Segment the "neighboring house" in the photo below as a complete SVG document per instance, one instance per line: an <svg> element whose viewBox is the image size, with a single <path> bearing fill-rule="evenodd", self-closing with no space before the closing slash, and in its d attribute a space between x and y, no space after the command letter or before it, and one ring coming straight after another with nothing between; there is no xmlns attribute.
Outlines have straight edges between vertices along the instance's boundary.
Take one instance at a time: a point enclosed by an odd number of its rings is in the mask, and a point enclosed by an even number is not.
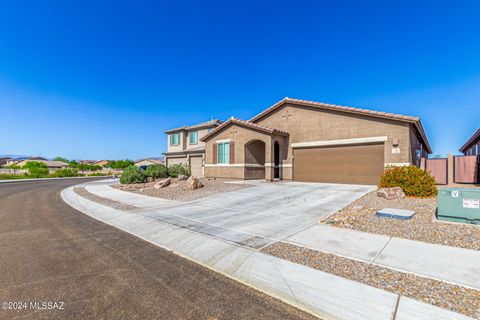
<svg viewBox="0 0 480 320"><path fill-rule="evenodd" d="M19 157L7 160L7 163L3 166L17 165L21 162L23 161L30 160L38 160L47 161L48 159L42 157L38 157L39 156L35 157Z"/></svg>
<svg viewBox="0 0 480 320"><path fill-rule="evenodd" d="M285 98L247 121L233 118L223 123L201 139L205 144L205 159L204 172L206 177L245 179L280 179L310 182L367 184L378 184L380 176L386 167L393 166L413 165L420 166L421 159L432 151L419 118L409 116L295 99Z"/></svg>
<svg viewBox="0 0 480 320"><path fill-rule="evenodd" d="M0 166L6 165L9 160L11 160L11 158L9 157L1 157L0 160Z"/></svg>
<svg viewBox="0 0 480 320"><path fill-rule="evenodd" d="M134 165L138 167L144 167L155 164L163 164L163 161L157 159L153 159L148 158L144 159L138 160L134 162Z"/></svg>
<svg viewBox="0 0 480 320"><path fill-rule="evenodd" d="M94 162L93 165L97 165L103 167L107 166L109 162L109 160L101 160Z"/></svg>
<svg viewBox="0 0 480 320"><path fill-rule="evenodd" d="M82 160L78 162L81 164L88 165L95 165L95 163L99 162L96 160Z"/></svg>
<svg viewBox="0 0 480 320"><path fill-rule="evenodd" d="M52 171L68 167L68 163L61 161L48 160L44 160L29 158L31 159L22 160L15 163L15 165L19 166L20 167L24 166L27 162L41 162L46 164L48 169Z"/></svg>
<svg viewBox="0 0 480 320"><path fill-rule="evenodd" d="M205 157L205 143L201 139L214 129L221 124L221 120L211 119L213 120L190 126L185 126L165 131L168 136L168 147L167 152L164 153L165 159L165 164L168 166L179 163L189 165L193 176L203 176L203 164Z"/></svg>
<svg viewBox="0 0 480 320"><path fill-rule="evenodd" d="M480 129L478 129L465 143L459 150L461 152L465 155L479 155L480 153Z"/></svg>

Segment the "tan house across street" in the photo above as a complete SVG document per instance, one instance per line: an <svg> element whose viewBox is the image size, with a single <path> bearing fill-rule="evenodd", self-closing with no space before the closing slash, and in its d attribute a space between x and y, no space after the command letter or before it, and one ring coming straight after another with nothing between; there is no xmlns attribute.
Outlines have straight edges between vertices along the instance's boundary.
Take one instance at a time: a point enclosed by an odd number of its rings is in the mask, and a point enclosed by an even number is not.
<svg viewBox="0 0 480 320"><path fill-rule="evenodd" d="M103 167L107 166L109 164L110 160L98 160L100 161L96 161L96 162L92 164L95 165Z"/></svg>
<svg viewBox="0 0 480 320"><path fill-rule="evenodd" d="M364 184L378 184L380 176L386 167L410 165L420 166L421 160L431 153L431 148L419 118L410 116L289 98L285 98L247 121L233 118L219 125L200 139L204 144L204 177L244 179L266 179L271 181L277 179L311 182ZM170 134L175 131L166 131Z"/></svg>
<svg viewBox="0 0 480 320"><path fill-rule="evenodd" d="M47 160L43 158L30 158L23 160L17 161L13 163L8 163L4 165L4 167L8 166L13 165L20 167L22 167L28 162L40 162L46 164L48 169L51 171L54 171L60 169L66 168L68 167L68 163L61 161Z"/></svg>
<svg viewBox="0 0 480 320"><path fill-rule="evenodd" d="M165 165L169 166L175 164L184 164L190 166L192 175L199 176L204 176L205 143L201 139L212 131L221 124L221 120L211 119L213 120L190 126L185 126L165 131L168 136L168 147L167 152L164 153L165 159Z"/></svg>

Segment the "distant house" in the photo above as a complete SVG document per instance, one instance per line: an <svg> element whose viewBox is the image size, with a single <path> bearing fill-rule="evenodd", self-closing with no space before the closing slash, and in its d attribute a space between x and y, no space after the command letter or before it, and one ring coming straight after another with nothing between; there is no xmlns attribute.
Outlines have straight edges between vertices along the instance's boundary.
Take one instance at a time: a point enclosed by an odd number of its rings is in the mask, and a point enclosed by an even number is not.
<svg viewBox="0 0 480 320"><path fill-rule="evenodd" d="M79 161L80 164L89 165L96 165L94 164L98 161L96 160L83 160Z"/></svg>
<svg viewBox="0 0 480 320"><path fill-rule="evenodd" d="M107 166L110 160L100 160L94 163L93 164L93 165L97 165L103 167Z"/></svg>
<svg viewBox="0 0 480 320"><path fill-rule="evenodd" d="M478 129L464 144L459 150L461 152L465 155L479 155L480 153L480 129Z"/></svg>
<svg viewBox="0 0 480 320"><path fill-rule="evenodd" d="M9 157L1 157L0 160L0 166L4 166L3 165L7 164L8 161L12 159Z"/></svg>
<svg viewBox="0 0 480 320"><path fill-rule="evenodd" d="M48 161L48 159L42 157L38 157L24 157L10 158L2 167L14 165L18 165L20 166L24 164L18 164L24 161L37 161L35 160L42 161Z"/></svg>
<svg viewBox="0 0 480 320"><path fill-rule="evenodd" d="M48 169L52 171L69 167L68 166L68 163L61 161L47 160L39 159L35 159L29 158L31 159L22 160L15 163L15 165L20 167L24 166L27 162L41 162L46 164Z"/></svg>
<svg viewBox="0 0 480 320"><path fill-rule="evenodd" d="M144 167L155 164L163 164L163 161L156 159L146 158L148 159L141 159L134 162L134 165L138 167Z"/></svg>

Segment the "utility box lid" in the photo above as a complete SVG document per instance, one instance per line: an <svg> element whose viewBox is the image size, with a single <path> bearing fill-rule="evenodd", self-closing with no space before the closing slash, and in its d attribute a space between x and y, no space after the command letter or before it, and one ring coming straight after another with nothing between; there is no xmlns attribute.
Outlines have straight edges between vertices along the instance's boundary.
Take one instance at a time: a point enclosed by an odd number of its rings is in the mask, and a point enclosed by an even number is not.
<svg viewBox="0 0 480 320"><path fill-rule="evenodd" d="M378 211L377 211L376 215L380 217L393 218L402 220L406 220L411 219L411 218L415 213L415 211L409 210L390 208L385 208Z"/></svg>
<svg viewBox="0 0 480 320"><path fill-rule="evenodd" d="M480 188L443 188L439 190L438 197L438 206L437 217L441 220L475 223L480 223Z"/></svg>

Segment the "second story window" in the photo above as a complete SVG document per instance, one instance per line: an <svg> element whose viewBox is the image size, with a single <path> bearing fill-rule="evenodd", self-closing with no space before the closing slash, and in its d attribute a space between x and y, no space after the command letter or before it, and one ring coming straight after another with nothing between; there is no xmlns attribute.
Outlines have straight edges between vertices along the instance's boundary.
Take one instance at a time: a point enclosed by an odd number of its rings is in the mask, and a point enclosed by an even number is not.
<svg viewBox="0 0 480 320"><path fill-rule="evenodd" d="M198 131L194 131L189 133L189 138L190 144L197 144L198 142Z"/></svg>
<svg viewBox="0 0 480 320"><path fill-rule="evenodd" d="M175 145L179 145L180 143L180 137L178 132L176 133L172 133L170 136L170 145L174 146Z"/></svg>

